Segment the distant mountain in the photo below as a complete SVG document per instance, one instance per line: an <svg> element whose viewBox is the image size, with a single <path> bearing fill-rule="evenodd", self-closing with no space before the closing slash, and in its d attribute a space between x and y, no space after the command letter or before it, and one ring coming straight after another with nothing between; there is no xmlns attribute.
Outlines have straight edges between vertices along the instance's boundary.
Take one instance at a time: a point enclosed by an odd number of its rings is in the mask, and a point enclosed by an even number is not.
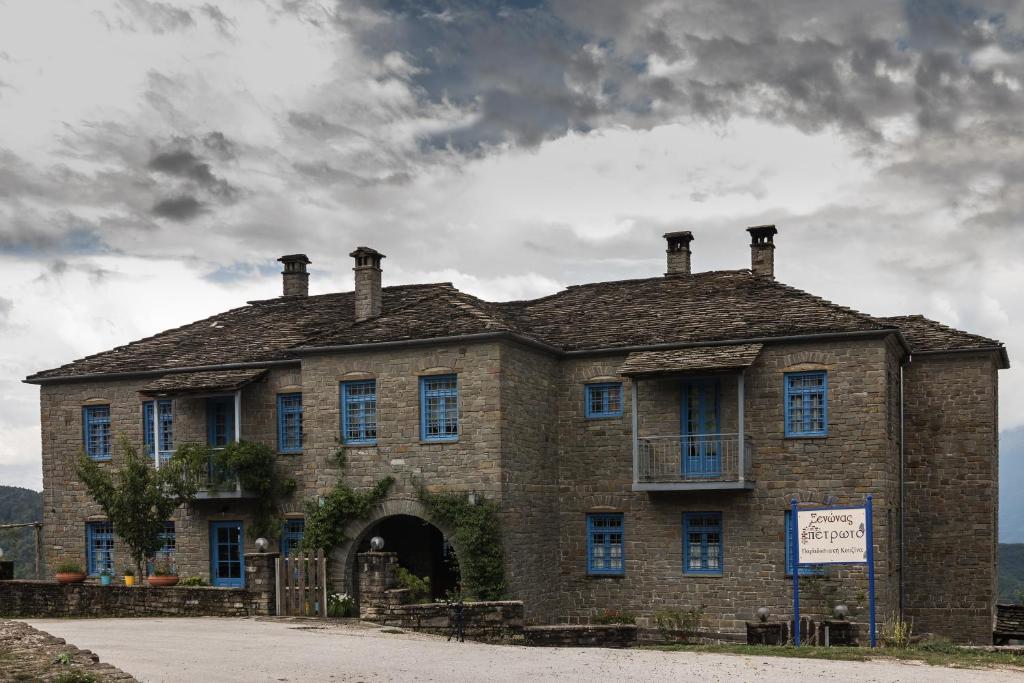
<svg viewBox="0 0 1024 683"><path fill-rule="evenodd" d="M20 487L0 486L0 524L5 523L42 521L42 500L41 493ZM34 578L34 556L35 550L33 532L31 527L19 529L0 529L0 547L4 552L3 560L13 560L15 564L15 578Z"/></svg>
<svg viewBox="0 0 1024 683"><path fill-rule="evenodd" d="M1024 498L1021 494L1024 489L1024 426L1013 429L1002 431L1000 435L999 512L999 540L1003 543L1024 543Z"/></svg>
<svg viewBox="0 0 1024 683"><path fill-rule="evenodd" d="M1024 591L1024 544L1000 544L998 550L998 589L1000 602L1022 602L1018 598Z"/></svg>

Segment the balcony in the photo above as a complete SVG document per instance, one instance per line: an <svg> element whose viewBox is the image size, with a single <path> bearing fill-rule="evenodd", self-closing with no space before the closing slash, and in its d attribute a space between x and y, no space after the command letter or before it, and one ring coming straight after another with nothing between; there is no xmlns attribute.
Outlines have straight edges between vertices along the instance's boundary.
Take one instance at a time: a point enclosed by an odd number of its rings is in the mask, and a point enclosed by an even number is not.
<svg viewBox="0 0 1024 683"><path fill-rule="evenodd" d="M215 458L216 451L221 449L215 449L210 455L207 465L206 475L196 495L196 501L253 498L255 494L242 488L237 473L220 467Z"/></svg>
<svg viewBox="0 0 1024 683"><path fill-rule="evenodd" d="M752 489L755 483L749 478L753 451L750 439L737 434L712 433L700 434L638 437L637 442L637 466L633 491L736 490Z"/></svg>

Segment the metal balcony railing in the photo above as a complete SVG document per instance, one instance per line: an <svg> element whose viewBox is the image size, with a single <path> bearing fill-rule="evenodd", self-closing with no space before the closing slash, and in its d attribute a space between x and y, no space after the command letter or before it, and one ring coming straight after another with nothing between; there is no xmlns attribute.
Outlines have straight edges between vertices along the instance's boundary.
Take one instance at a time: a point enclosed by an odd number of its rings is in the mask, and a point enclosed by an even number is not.
<svg viewBox="0 0 1024 683"><path fill-rule="evenodd" d="M753 452L750 438L744 438L741 452L740 436L736 434L717 433L711 434L657 436L638 437L637 470L635 479L637 484L694 484L683 488L715 488L714 483L742 483L749 479Z"/></svg>

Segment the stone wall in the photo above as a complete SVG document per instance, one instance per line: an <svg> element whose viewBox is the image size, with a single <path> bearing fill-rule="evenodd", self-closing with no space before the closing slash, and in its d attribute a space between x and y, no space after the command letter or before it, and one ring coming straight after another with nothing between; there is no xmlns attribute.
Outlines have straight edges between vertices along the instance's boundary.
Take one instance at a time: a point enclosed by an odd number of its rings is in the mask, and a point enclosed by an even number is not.
<svg viewBox="0 0 1024 683"><path fill-rule="evenodd" d="M94 584L60 584L51 582L16 580L12 581L0 581L0 617L17 618L194 616L250 616L267 614L265 594L254 591L205 587L176 587L156 588L145 586L102 586Z"/></svg>
<svg viewBox="0 0 1024 683"><path fill-rule="evenodd" d="M947 634L959 641L991 643L996 588L996 552L998 533L998 415L997 368L994 354L959 354L943 356L915 356L905 370L906 478L906 538L905 617L914 621L914 631Z"/></svg>
<svg viewBox="0 0 1024 683"><path fill-rule="evenodd" d="M502 462L502 528L506 575L510 594L524 602L528 622L551 620L554 605L558 603L559 586L558 567L558 517L559 495L558 485L557 364L549 355L511 344L504 344L501 350Z"/></svg>
<svg viewBox="0 0 1024 683"><path fill-rule="evenodd" d="M638 641L638 629L636 625L559 625L531 626L524 629L523 634L527 645L551 647L589 647L622 648L635 646Z"/></svg>
<svg viewBox="0 0 1024 683"><path fill-rule="evenodd" d="M397 588L396 570L399 556L393 552L371 552L359 553L358 562L360 593L360 618L384 625L447 635L453 633L458 614L456 606L443 603L409 604L409 590ZM488 641L507 640L521 633L524 621L524 606L522 601L488 601L484 602L466 602L461 605L462 630L465 638Z"/></svg>

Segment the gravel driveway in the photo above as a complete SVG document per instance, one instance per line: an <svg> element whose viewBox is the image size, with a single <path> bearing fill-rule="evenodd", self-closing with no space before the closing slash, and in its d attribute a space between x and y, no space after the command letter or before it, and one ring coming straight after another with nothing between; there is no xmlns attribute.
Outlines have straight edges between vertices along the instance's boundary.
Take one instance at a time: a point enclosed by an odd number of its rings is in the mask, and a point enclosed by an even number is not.
<svg viewBox="0 0 1024 683"><path fill-rule="evenodd" d="M888 661L850 662L641 650L533 648L445 642L444 638L410 633L385 633L379 627L358 623L324 625L317 622L218 618L180 618L176 619L113 619L27 620L31 625L96 653L104 660L145 681L446 681L503 681L522 683L539 680L666 681L718 681L730 683L803 680L964 682L1024 682L1024 675L1018 672L951 669Z"/></svg>

